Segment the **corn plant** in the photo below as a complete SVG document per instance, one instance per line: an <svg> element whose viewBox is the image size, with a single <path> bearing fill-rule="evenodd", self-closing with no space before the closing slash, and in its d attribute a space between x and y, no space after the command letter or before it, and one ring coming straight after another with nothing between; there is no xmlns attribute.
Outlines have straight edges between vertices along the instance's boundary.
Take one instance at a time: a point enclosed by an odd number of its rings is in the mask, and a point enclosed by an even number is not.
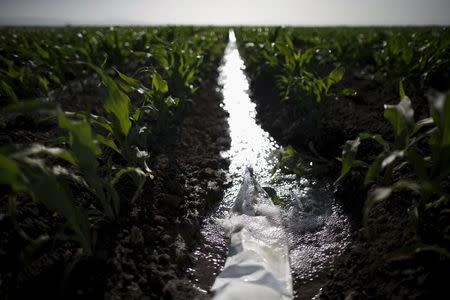
<svg viewBox="0 0 450 300"><path fill-rule="evenodd" d="M131 176L137 188L133 201L139 196L147 178L153 177L147 163L149 156L147 149L146 127L139 124L135 118L140 112L131 113L130 98L123 92L118 83L99 68L92 65L109 91L104 103L104 108L107 113L107 117L102 117L84 112L69 113L69 115L76 117L76 121L70 122L65 113L59 112L58 117L60 126L69 131L71 145L78 155L79 160L85 162L79 166L101 204L107 217L114 220L119 215L120 200L114 186L125 173ZM108 147L123 157L128 164L125 168L110 165L107 169L107 179L103 179L98 175L96 158L101 154L99 144ZM128 89L133 83L137 85L138 81L119 72L122 82L120 86L124 87L124 81L128 81ZM92 132L90 123L100 128L105 134Z"/></svg>
<svg viewBox="0 0 450 300"><path fill-rule="evenodd" d="M24 149L16 149L12 147L3 147L0 151L0 183L9 186L14 195L27 194L35 201L42 203L49 209L56 212L65 218L70 227L75 234L74 238L78 241L87 255L92 254L94 246L91 233L91 226L85 210L75 204L72 193L68 187L68 179L83 183L79 177L73 175L71 171L59 165L55 166L49 165L45 158L49 156L67 161L74 164L76 163L73 155L65 149L57 148L49 148L39 144L36 144ZM13 214L15 208L15 196L11 196L10 205L10 209Z"/></svg>
<svg viewBox="0 0 450 300"><path fill-rule="evenodd" d="M201 81L201 75L210 74L222 56L227 31L169 27L164 29L102 28L83 29L77 28L35 30L31 29L0 29L0 84L1 126L6 126L5 115L28 113L40 118L42 112L47 120L56 119L56 123L67 135L56 138L48 144L8 145L0 148L0 184L9 187L9 205L8 216L18 234L26 244L20 255L29 263L33 253L52 239L69 237L77 242L86 256L95 255L97 228L118 221L141 195L148 180L153 178L148 162L151 152L150 143L181 117L185 106L196 91ZM83 79L96 73L108 92L103 104L104 113L95 115L87 111L64 112L60 109L56 99L48 100L47 95L57 89L65 92L70 81ZM67 224L63 233L51 238L45 234L33 239L22 229L17 217L19 198L28 197L46 206L48 210L62 217ZM123 69L136 68L145 64L149 74L147 83L119 71ZM119 192L125 176L129 177L134 185L134 195L126 198ZM88 191L89 199L79 199L74 193L74 189Z"/></svg>
<svg viewBox="0 0 450 300"><path fill-rule="evenodd" d="M58 114L58 121L60 127L67 130L69 134L68 141L73 154L74 159L71 163L81 171L83 177L92 193L99 201L105 215L108 219L113 220L117 218L119 214L120 204L120 199L110 180L101 177L98 172L98 164L97 157L101 155L101 150L95 138L90 125L86 118L82 118L76 121L69 120L61 110Z"/></svg>
<svg viewBox="0 0 450 300"><path fill-rule="evenodd" d="M290 38L285 36L286 44L280 43L275 44L279 54L275 57L282 57L281 74L277 76L277 86L282 95L282 99L286 99L299 97L302 91L314 97L318 103L326 96L330 96L330 88L342 80L346 69L339 67L330 72L326 78L321 78L313 73L308 66L314 55L316 48L309 48L304 51L295 49L293 43ZM278 60L270 59L270 63L274 68L279 64ZM264 56L269 58L269 54L264 51Z"/></svg>
<svg viewBox="0 0 450 300"><path fill-rule="evenodd" d="M308 144L310 153L301 152L297 152L292 146L285 147L278 157L278 160L272 171L272 175L276 175L276 172L279 170L285 173L292 174L299 176L306 176L313 175L317 176L321 174L326 174L331 170L332 166L332 162L319 154L315 148L312 142Z"/></svg>
<svg viewBox="0 0 450 300"><path fill-rule="evenodd" d="M363 218L364 224L367 224L368 213L375 203L385 200L391 196L395 191L408 190L417 195L413 203L412 212L417 224L428 209L448 205L450 197L443 187L443 183L450 174L450 95L438 94L430 97L430 113L431 117L415 122L410 99L405 95L402 87L400 88L401 100L398 105L386 105L384 116L391 125L394 133L394 141L389 142L380 135L364 133L360 134L355 140L347 141L344 146L341 159L342 169L338 182L344 178L353 167L362 167L367 169L364 181L366 185L376 185L368 194L364 209ZM358 148L363 140L371 140L381 145L382 151L372 162L368 163L356 159ZM408 166L415 170L411 179L404 179L395 174L403 174ZM429 147L423 147L424 142Z"/></svg>

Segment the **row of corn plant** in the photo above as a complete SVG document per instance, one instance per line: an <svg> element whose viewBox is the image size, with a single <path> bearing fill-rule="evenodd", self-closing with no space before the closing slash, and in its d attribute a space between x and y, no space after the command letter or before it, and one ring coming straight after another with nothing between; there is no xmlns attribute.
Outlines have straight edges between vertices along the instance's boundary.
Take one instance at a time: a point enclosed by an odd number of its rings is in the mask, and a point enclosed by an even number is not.
<svg viewBox="0 0 450 300"><path fill-rule="evenodd" d="M278 98L283 102L298 103L299 112L294 110L289 114L291 119L286 122L295 122L297 118L309 118L319 126L324 108L313 103L307 99L314 99L318 102L331 101L337 97L344 99L348 98L360 103L365 101L357 90L347 82L368 82L364 86L370 85L372 89L379 87L381 93L391 89L393 95L401 81L414 97L419 97L430 87L444 90L449 81L447 71L450 65L449 32L447 28L291 28L272 27L274 28L238 28L237 33L239 48L246 65L246 71L251 80L260 80L275 83ZM312 168L305 167L305 161L315 160L317 167L313 170L324 169L331 164L318 154L313 145L309 142L310 156L302 158L290 147L280 159L279 168L300 174L305 170Z"/></svg>
<svg viewBox="0 0 450 300"><path fill-rule="evenodd" d="M450 206L450 194L448 188L450 169L450 94L434 93L429 95L430 117L418 121L414 121L414 111L411 105L411 101L405 94L401 85L400 92L401 101L396 105L385 105L384 117L391 126L395 137L392 142L378 133L361 133L353 140L347 141L343 148L342 156L340 160L342 165L341 174L334 184L339 184L355 168L365 170L364 184L370 188L365 203L363 213L363 225L368 226L368 217L371 209L377 202L386 201L397 193L406 192L403 196L411 199L409 211L415 223L418 240L417 244L410 250L414 252L425 251L433 251L450 257L450 242L445 233L450 230L449 223L440 228L442 239L434 240L429 238L429 233L423 226L430 215L440 218L448 219L448 210ZM365 141L372 141L380 146L380 152L370 161L365 161L358 159L358 149Z"/></svg>
<svg viewBox="0 0 450 300"><path fill-rule="evenodd" d="M384 118L392 126L393 139L376 133L362 133L356 138L345 143L341 160L342 170L335 184L341 184L353 168L365 170L364 184L369 191L363 212L363 223L367 227L369 213L374 204L392 197L405 197L412 199L409 211L416 223L417 243L410 251L434 251L449 257L448 224L441 226L438 239L431 239L424 225L432 215L442 220L448 220L450 159L449 139L450 135L450 98L445 91L449 85L448 69L450 65L449 30L442 28L240 28L237 32L240 51L246 64L246 71L251 80L260 79L275 83L279 100L291 100L305 107L303 114L316 114L314 106L306 106L308 95L319 102L332 101L332 97L352 97L360 92L347 85L346 77L354 81L366 81L384 91L397 89L400 83L400 102L396 105L385 105ZM302 176L306 174L329 173L334 169L335 162L321 156L310 142L309 154L299 153L292 147L285 147L273 172L279 170ZM411 101L405 94L404 85L415 97L422 97L423 92L431 88L442 90L429 95L430 117L415 122ZM358 159L358 148L364 143L372 143L372 149L381 149L370 162ZM340 90L332 89L338 83ZM291 120L286 120L288 127ZM368 155L363 155L367 161Z"/></svg>
<svg viewBox="0 0 450 300"><path fill-rule="evenodd" d="M237 30L241 53L246 61L247 72L255 77L271 74L277 84L281 99L295 98L299 102L306 92L318 101L331 94L330 88L347 76L344 67L352 69L350 76L375 81L382 85L391 85L394 90L402 80L407 88L417 88L419 93L434 83L439 90L449 79L446 74L450 63L450 33L446 27L434 28L241 28ZM352 87L345 87L337 93L350 97L357 93Z"/></svg>
<svg viewBox="0 0 450 300"><path fill-rule="evenodd" d="M294 42L291 32L278 28L270 28L258 29L242 28L237 31L241 52L246 62L247 72L256 77L270 75L275 83L281 100L289 100L294 101L302 105L302 99L309 96L319 102L328 97L334 95L332 87L342 80L345 73L345 68L337 63L331 70L325 72L325 74L320 74L314 66L314 58L318 49L315 47L307 47L301 46Z"/></svg>
<svg viewBox="0 0 450 300"><path fill-rule="evenodd" d="M216 59L222 43L214 43L217 38L216 31L199 28L188 27L184 28L173 27L163 28L122 28L118 27L104 28L78 28L5 28L0 30L0 95L0 101L3 105L25 99L46 96L49 91L63 86L74 80L80 80L93 74L92 69L76 62L84 61L109 70L115 67L124 70L135 71L139 66L159 64L162 70L169 70L185 72L181 77L192 77L185 69L187 59L192 53L196 57L202 58L210 52ZM178 59L179 66L175 66L176 62L169 60L165 66L161 61L166 55L170 55L172 60ZM175 55L183 55L181 59Z"/></svg>
<svg viewBox="0 0 450 300"><path fill-rule="evenodd" d="M81 30L77 36L89 40L103 32L108 32L101 40L109 47L96 54L100 60L78 56L72 57L58 56L54 65L50 62L41 66L44 73L53 67L66 71L72 65L95 75L107 91L107 95L102 104L103 113L96 115L86 110L74 111L63 111L57 100L52 101L39 97L38 86L30 87L31 91L21 90L27 81L43 76L40 72L32 74L32 70L16 61L6 61L1 70L6 79L2 81L4 102L1 112L4 117L22 113L33 114L36 118L55 120L55 125L67 134L55 138L48 144L9 144L0 146L0 184L8 188L8 214L16 230L27 246L22 249L21 258L28 257L45 243L57 238L69 239L77 242L85 256L96 254L96 244L99 226L116 222L122 215L130 213L129 209L143 192L145 183L153 178L149 163L153 142L162 136L167 128L176 123L189 103L193 103L193 96L204 79L210 76L220 59L225 46L226 31L219 29L168 28L164 29L85 29ZM42 204L49 210L64 218L67 225L58 236L49 237L45 234L33 238L24 231L16 218L18 197L25 197ZM32 53L36 46L30 33L40 33L50 37L41 43L49 45L56 40L68 38L65 31L75 29L32 31L23 35L11 29L16 39L21 41L22 53ZM141 44L146 58L145 65L131 75L118 71L122 64L113 64L118 61L126 61L127 53L136 52L132 46L119 46L128 43ZM129 198L121 193L118 187L126 178L134 184L134 194ZM8 73L23 69L27 79L18 85L15 77ZM74 191L86 191L89 199L81 199ZM2 57L14 56L6 46L2 50ZM105 65L101 53L106 54L112 66ZM86 50L92 46L90 42L79 46ZM75 71L74 76L82 76L83 72ZM21 98L22 91L26 97Z"/></svg>

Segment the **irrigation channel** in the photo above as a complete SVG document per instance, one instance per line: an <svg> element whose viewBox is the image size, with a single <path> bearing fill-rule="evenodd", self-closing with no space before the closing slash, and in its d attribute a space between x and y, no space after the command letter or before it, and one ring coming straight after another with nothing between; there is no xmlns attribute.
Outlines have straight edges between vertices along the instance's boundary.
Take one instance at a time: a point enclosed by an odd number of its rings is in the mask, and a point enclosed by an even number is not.
<svg viewBox="0 0 450 300"><path fill-rule="evenodd" d="M256 179L264 187L273 188L282 200L282 221L287 236L294 291L294 299L312 299L319 293L321 284L324 282L326 271L332 268L333 258L340 254L350 241L350 224L341 207L333 199L331 183L321 178L297 178L293 175L287 175L280 173L272 174L281 146L265 131L256 122L256 106L251 100L248 94L249 84L244 72L245 65L238 51L234 32L230 30L230 37L221 68L219 80L222 87L224 108L229 114L229 127L231 139L231 148L222 154L230 160L228 176L229 186L226 190L222 201L203 223L201 233L201 241L193 253L195 264L188 271L196 288L205 293L209 291L216 277L221 271L227 256L229 240L218 220L226 219L239 191L246 166L252 166Z"/></svg>

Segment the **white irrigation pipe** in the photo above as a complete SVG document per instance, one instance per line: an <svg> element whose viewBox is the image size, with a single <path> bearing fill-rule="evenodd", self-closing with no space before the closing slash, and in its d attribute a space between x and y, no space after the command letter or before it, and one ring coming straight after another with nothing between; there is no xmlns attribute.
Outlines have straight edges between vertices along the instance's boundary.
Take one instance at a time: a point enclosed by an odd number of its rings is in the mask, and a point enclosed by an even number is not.
<svg viewBox="0 0 450 300"><path fill-rule="evenodd" d="M240 191L228 218L220 220L230 237L231 241L228 256L223 270L216 279L211 290L214 294L214 300L257 300L292 299L292 280L289 261L286 235L282 226L280 210L272 202L270 198L254 178L251 169L247 169Z"/></svg>

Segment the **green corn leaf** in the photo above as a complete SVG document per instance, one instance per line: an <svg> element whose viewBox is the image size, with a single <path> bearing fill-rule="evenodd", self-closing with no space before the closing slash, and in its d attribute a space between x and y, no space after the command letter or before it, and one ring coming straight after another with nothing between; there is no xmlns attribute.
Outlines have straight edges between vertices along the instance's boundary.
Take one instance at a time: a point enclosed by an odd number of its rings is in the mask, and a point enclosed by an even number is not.
<svg viewBox="0 0 450 300"><path fill-rule="evenodd" d="M11 87L11 86L6 83L6 82L2 80L1 79L0 84L1 89L5 95L9 97L9 98L13 103L17 103L18 101L18 99L14 91Z"/></svg>
<svg viewBox="0 0 450 300"><path fill-rule="evenodd" d="M62 83L60 78L55 75L50 73L49 78L50 80L58 86L62 86Z"/></svg>
<svg viewBox="0 0 450 300"><path fill-rule="evenodd" d="M342 95L348 97L353 97L357 96L357 94L356 90L355 90L351 88L346 88L342 90Z"/></svg>
<svg viewBox="0 0 450 300"><path fill-rule="evenodd" d="M94 138L90 125L86 119L83 119L79 121L70 121L67 117L64 112L60 111L58 114L58 120L60 128L66 129L69 133L71 147L72 147L75 159L83 172L93 172L98 164L96 157L101 154L101 150Z"/></svg>
<svg viewBox="0 0 450 300"><path fill-rule="evenodd" d="M290 35L285 35L285 38L286 42L290 49L294 49L294 46L292 40L289 36Z"/></svg>
<svg viewBox="0 0 450 300"><path fill-rule="evenodd" d="M360 145L361 141L360 137L358 137L354 140L348 140L345 144L343 148L342 156L341 161L342 167L341 172L339 178L335 181L335 185L336 184L342 180L347 174L351 169L355 162L355 159L359 145Z"/></svg>
<svg viewBox="0 0 450 300"><path fill-rule="evenodd" d="M134 89L133 88L133 87L128 84L121 81L118 81L117 84L121 90L127 94L128 94L132 93Z"/></svg>
<svg viewBox="0 0 450 300"><path fill-rule="evenodd" d="M274 56L270 54L265 50L264 51L263 49L262 54L267 63L272 66L277 66L278 62L277 58Z"/></svg>
<svg viewBox="0 0 450 300"><path fill-rule="evenodd" d="M107 75L99 68L91 64L86 64L96 71L101 78L108 90L108 95L105 101L104 106L105 109L112 118L112 127L115 134L118 138L120 137L121 139L127 136L129 131L131 127L131 122L129 118L131 101L129 97L121 91L117 84L111 77Z"/></svg>
<svg viewBox="0 0 450 300"><path fill-rule="evenodd" d="M133 203L137 200L138 197L142 194L145 183L147 178L153 178L151 174L147 172L147 173L143 171L139 168L131 167L127 167L129 168L124 168L119 170L115 175L112 181L112 185L114 186L120 179L122 177L127 174L131 176L136 186L136 190L130 202Z"/></svg>
<svg viewBox="0 0 450 300"><path fill-rule="evenodd" d="M111 182L113 186L117 184L121 178L125 175L133 174L143 178L147 176L147 173L146 173L141 169L137 167L129 167L125 168L122 168L117 171L114 176Z"/></svg>
<svg viewBox="0 0 450 300"><path fill-rule="evenodd" d="M114 140L110 139L107 138L99 134L98 133L95 137L96 140L102 144L110 148L115 151L119 154L123 154L122 153L115 143Z"/></svg>
<svg viewBox="0 0 450 300"><path fill-rule="evenodd" d="M26 191L26 187L21 180L21 171L17 163L13 160L2 154L0 154L0 184L10 185L14 191L19 192Z"/></svg>
<svg viewBox="0 0 450 300"><path fill-rule="evenodd" d="M396 140L397 147L402 147L406 146L408 137L415 125L414 120L414 112L412 108L410 98L406 97L401 100L399 104L395 105L385 105L385 109L384 116L390 123L393 129Z"/></svg>
<svg viewBox="0 0 450 300"><path fill-rule="evenodd" d="M136 79L126 75L122 73L116 69L114 69L122 80L128 84L130 86L136 88L141 86L142 85L140 81Z"/></svg>
<svg viewBox="0 0 450 300"><path fill-rule="evenodd" d="M306 64L309 64L314 55L315 51L315 49L314 48L310 48L301 54L300 59L300 65L302 66Z"/></svg>
<svg viewBox="0 0 450 300"><path fill-rule="evenodd" d="M327 85L326 83L327 90L333 85L334 85L342 80L344 76L345 72L345 68L341 66L335 69L328 75L327 80Z"/></svg>
<svg viewBox="0 0 450 300"><path fill-rule="evenodd" d="M403 82L404 81L400 81L399 86L399 93L400 99L404 99L406 96L404 89Z"/></svg>
<svg viewBox="0 0 450 300"><path fill-rule="evenodd" d="M41 89L47 93L49 90L48 84L49 86L49 81L45 78L41 76L37 76L39 85L40 85Z"/></svg>
<svg viewBox="0 0 450 300"><path fill-rule="evenodd" d="M16 152L9 157L16 159L21 159L32 156L44 154L59 158L64 160L75 166L79 166L78 165L77 161L71 152L70 152L65 149L53 147L47 147L43 145L39 144L32 144L26 149Z"/></svg>
<svg viewBox="0 0 450 300"><path fill-rule="evenodd" d="M94 124L98 125L103 128L109 133L113 133L111 122L104 117L93 114L90 114L86 112L69 112L65 111L66 116L70 117L75 116L78 118L85 118L92 122Z"/></svg>
<svg viewBox="0 0 450 300"><path fill-rule="evenodd" d="M382 168L381 166L383 161L385 157L385 155L386 154L382 153L372 162L367 171L365 177L364 184L367 185L375 181L375 180L378 176L380 173Z"/></svg>
<svg viewBox="0 0 450 300"><path fill-rule="evenodd" d="M48 60L50 57L49 52L45 50L41 47L35 42L34 41L34 45L36 49L38 54L43 58L46 60Z"/></svg>
<svg viewBox="0 0 450 300"><path fill-rule="evenodd" d="M131 122L129 118L130 110L130 106L131 102L128 96L121 91L113 80L109 77L105 77L104 81L108 88L108 95L104 105L105 110L111 115L113 120L112 122L113 128L115 132L119 132L125 137L127 136L129 131L131 127Z"/></svg>
<svg viewBox="0 0 450 300"><path fill-rule="evenodd" d="M155 72L156 73L152 74L152 90L153 90L161 94L164 94L168 92L168 87L167 83L159 74Z"/></svg>

